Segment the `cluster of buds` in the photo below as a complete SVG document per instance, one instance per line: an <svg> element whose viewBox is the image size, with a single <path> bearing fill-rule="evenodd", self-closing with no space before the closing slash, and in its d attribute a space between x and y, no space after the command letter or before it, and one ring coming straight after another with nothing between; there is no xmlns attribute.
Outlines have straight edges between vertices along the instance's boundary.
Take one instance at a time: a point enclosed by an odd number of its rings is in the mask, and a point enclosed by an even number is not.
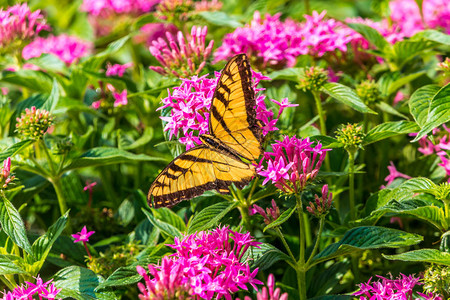
<svg viewBox="0 0 450 300"><path fill-rule="evenodd" d="M106 84L106 89L102 82L100 82L100 100L93 102L91 106L95 109L101 109L105 110L108 114L112 114L114 108L119 107L126 106L128 103L128 92L125 88L122 92L118 92L114 86L110 84Z"/></svg>
<svg viewBox="0 0 450 300"><path fill-rule="evenodd" d="M357 124L348 124L344 126L337 130L336 135L337 140L344 145L344 148L348 150L353 149L355 150L359 148L362 148L362 144L365 136L362 126L361 126Z"/></svg>
<svg viewBox="0 0 450 300"><path fill-rule="evenodd" d="M3 161L3 166L0 170L0 189L4 189L8 187L6 186L16 177L11 175L11 159L9 156L7 159Z"/></svg>
<svg viewBox="0 0 450 300"><path fill-rule="evenodd" d="M163 75L171 74L177 77L182 77L186 78L192 75L198 75L206 64L206 62L210 56L214 41L210 41L208 45L205 43L207 31L207 27L199 27L193 26L191 30L191 35L189 35L185 38L180 30L175 37L171 33L166 32L167 41L162 38L152 42L152 44L149 48L151 53L160 63L162 67L149 66L151 69Z"/></svg>
<svg viewBox="0 0 450 300"><path fill-rule="evenodd" d="M382 98L381 95L378 84L375 81L371 80L367 80L362 82L356 86L356 92L357 94L365 104L370 105L375 104L381 101Z"/></svg>
<svg viewBox="0 0 450 300"><path fill-rule="evenodd" d="M275 200L273 198L272 200L272 207L267 207L265 212L264 209L254 203L253 208L250 209L250 214L252 215L256 213L259 213L264 219L264 223L268 225L269 224L276 220L280 215L280 211L276 204Z"/></svg>
<svg viewBox="0 0 450 300"><path fill-rule="evenodd" d="M313 67L315 66L305 69L303 76L300 80L298 88L305 90L304 91L308 90L313 91L319 91L322 87L328 80L328 71L327 71L320 67Z"/></svg>
<svg viewBox="0 0 450 300"><path fill-rule="evenodd" d="M443 84L446 84L450 82L450 59L448 56L443 62L439 63L437 69L443 72L443 76L444 80Z"/></svg>
<svg viewBox="0 0 450 300"><path fill-rule="evenodd" d="M308 206L306 208L311 214L318 218L319 218L326 215L329 211L331 207L332 201L332 193L328 191L328 186L326 183L322 188L322 196L319 198L317 194L315 196L315 203L314 203L310 201Z"/></svg>
<svg viewBox="0 0 450 300"><path fill-rule="evenodd" d="M21 114L21 117L16 119L16 131L23 136L35 139L39 139L42 138L52 124L54 119L49 112L43 109L38 109L34 106L30 109L26 108L24 113Z"/></svg>
<svg viewBox="0 0 450 300"><path fill-rule="evenodd" d="M190 0L162 0L156 8L156 16L161 19L165 20L169 23L174 23L176 24L180 22L187 21L189 18L190 13L194 10L195 6L194 5L194 1Z"/></svg>

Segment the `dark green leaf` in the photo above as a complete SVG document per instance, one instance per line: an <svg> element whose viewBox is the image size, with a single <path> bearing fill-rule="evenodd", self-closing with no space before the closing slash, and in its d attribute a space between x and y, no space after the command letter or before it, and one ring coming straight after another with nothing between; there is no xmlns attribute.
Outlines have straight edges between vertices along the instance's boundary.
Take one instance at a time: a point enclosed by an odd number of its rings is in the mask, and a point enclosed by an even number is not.
<svg viewBox="0 0 450 300"><path fill-rule="evenodd" d="M57 79L53 79L52 89L50 94L49 96L43 105L42 108L52 113L57 104L59 100L60 96L59 90L59 86L56 80Z"/></svg>
<svg viewBox="0 0 450 300"><path fill-rule="evenodd" d="M25 263L22 258L18 256L12 255L1 254L0 257L0 275L12 275L21 274L25 274L29 273L21 266L25 266ZM27 274L30 275L32 274Z"/></svg>
<svg viewBox="0 0 450 300"><path fill-rule="evenodd" d="M446 45L450 45L450 35L439 31L433 30L422 30L424 31L420 31L410 38L413 40L423 39L439 43Z"/></svg>
<svg viewBox="0 0 450 300"><path fill-rule="evenodd" d="M418 244L423 239L420 235L409 233L402 231L388 228L372 226L364 226L350 229L339 242L332 244L327 247L313 258L312 265L341 256L350 254L360 250L386 248L396 248Z"/></svg>
<svg viewBox="0 0 450 300"><path fill-rule="evenodd" d="M381 51L385 51L391 47L390 45L382 35L375 29L369 26L359 23L347 23L348 26L359 33L378 49Z"/></svg>
<svg viewBox="0 0 450 300"><path fill-rule="evenodd" d="M10 146L4 150L0 153L0 163L1 163L6 159L16 154L29 145L34 141L31 140L24 140Z"/></svg>
<svg viewBox="0 0 450 300"><path fill-rule="evenodd" d="M434 96L430 105L427 120L426 122L416 137L413 142L417 141L421 138L426 135L432 130L437 127L449 121L450 121L450 83L440 89Z"/></svg>
<svg viewBox="0 0 450 300"><path fill-rule="evenodd" d="M67 211L64 215L59 218L48 230L45 234L36 239L33 244L31 249L35 257L34 261L39 261L39 264L42 266L55 241L58 238L65 227L68 219L69 211Z"/></svg>
<svg viewBox="0 0 450 300"><path fill-rule="evenodd" d="M395 255L383 255L386 259L397 260L414 262L429 263L433 263L445 265L450 266L450 253L442 252L436 249L419 249L421 250L416 250L403 253Z"/></svg>
<svg viewBox="0 0 450 300"><path fill-rule="evenodd" d="M385 102L380 102L376 104L377 108L378 108L382 111L407 120L409 119L407 116L401 113L390 105Z"/></svg>
<svg viewBox="0 0 450 300"><path fill-rule="evenodd" d="M280 226L289 219L296 209L293 206L285 211L273 222L267 225L263 230L264 232L268 229L270 229L277 226Z"/></svg>
<svg viewBox="0 0 450 300"><path fill-rule="evenodd" d="M336 148L342 148L343 146L343 144L341 143L335 138L328 136L318 135L314 135L316 136L311 136L310 139L312 141L319 141L322 145L323 148L333 149Z"/></svg>
<svg viewBox="0 0 450 300"><path fill-rule="evenodd" d="M268 74L267 76L272 80L287 80L292 81L298 83L303 69L301 68L285 68L285 69L274 71Z"/></svg>
<svg viewBox="0 0 450 300"><path fill-rule="evenodd" d="M27 237L25 227L23 222L19 213L9 200L4 197L0 197L0 222L3 230L11 239L14 243L26 251L28 254L33 255L29 241Z"/></svg>
<svg viewBox="0 0 450 300"><path fill-rule="evenodd" d="M158 23L159 19L155 16L153 12L145 14L144 14L138 17L134 23L133 26L135 29L133 30L137 30L143 26L149 23Z"/></svg>
<svg viewBox="0 0 450 300"><path fill-rule="evenodd" d="M411 74L405 76L401 76L401 77L391 82L390 83L387 90L387 96L388 96L392 94L402 87L406 84L416 79L425 74L425 72L419 72Z"/></svg>
<svg viewBox="0 0 450 300"><path fill-rule="evenodd" d="M225 26L229 27L234 28L242 27L244 25L242 23L232 16L231 16L224 12L220 11L203 11L198 14L198 15L202 17L206 20L212 24L219 26Z"/></svg>
<svg viewBox="0 0 450 300"><path fill-rule="evenodd" d="M344 85L337 83L333 83L329 82L322 87L322 91L340 102L362 113L366 113L377 114L375 112L365 105L360 98L359 98L354 90Z"/></svg>
<svg viewBox="0 0 450 300"><path fill-rule="evenodd" d="M148 211L144 209L142 210L152 224L159 229L164 233L173 238L174 237L182 238L183 235L181 231L173 225L163 221L159 220L155 217Z"/></svg>
<svg viewBox="0 0 450 300"><path fill-rule="evenodd" d="M415 122L407 121L398 121L396 122L389 122L383 123L375 127L368 132L364 139L364 145L366 145L388 138L398 135L411 133L416 132L420 129Z"/></svg>
<svg viewBox="0 0 450 300"><path fill-rule="evenodd" d="M0 77L0 81L6 82L37 91L40 91L46 93L50 93L52 89L52 78L47 74L41 71L27 70L18 70L14 72L4 71Z"/></svg>
<svg viewBox="0 0 450 300"><path fill-rule="evenodd" d="M393 45L392 57L396 63L398 68L404 67L404 64L415 56L419 54L424 50L432 48L437 45L435 42L427 41L418 41L405 40L397 42Z"/></svg>
<svg viewBox="0 0 450 300"><path fill-rule="evenodd" d="M286 261L292 262L290 257L272 245L270 244L264 243L259 245L260 248L253 247L248 249L244 255L243 260L250 259L251 267L254 268L258 267L261 270L266 270L275 263L281 260Z"/></svg>
<svg viewBox="0 0 450 300"><path fill-rule="evenodd" d="M231 203L227 201L223 201L212 205L205 208L195 214L193 218L190 222L188 227L187 234L192 234L199 231L203 231L209 229L217 224L226 214L237 206L238 202L233 202Z"/></svg>
<svg viewBox="0 0 450 300"><path fill-rule="evenodd" d="M439 91L440 87L437 85L426 85L416 90L411 96L408 103L411 115L412 115L419 126L422 127L424 126L427 120L428 116L429 106L435 94Z"/></svg>
<svg viewBox="0 0 450 300"><path fill-rule="evenodd" d="M97 147L89 150L83 154L79 157L74 159L72 163L67 167L66 166L65 171L73 169L87 167L93 167L114 164L131 162L144 161L163 161L163 159L155 157L148 156L144 154L136 154L119 149L115 148L105 147Z"/></svg>
<svg viewBox="0 0 450 300"><path fill-rule="evenodd" d="M134 205L130 200L126 199L120 204L120 205L118 209L118 218L119 222L124 226L127 226L135 217L135 209Z"/></svg>

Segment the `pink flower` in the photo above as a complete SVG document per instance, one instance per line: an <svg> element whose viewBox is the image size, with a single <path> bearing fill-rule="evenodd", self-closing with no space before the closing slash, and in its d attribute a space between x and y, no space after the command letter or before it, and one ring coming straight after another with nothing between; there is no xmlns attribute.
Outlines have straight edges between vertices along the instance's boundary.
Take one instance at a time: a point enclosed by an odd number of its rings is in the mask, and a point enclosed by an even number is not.
<svg viewBox="0 0 450 300"><path fill-rule="evenodd" d="M90 42L84 41L76 37L63 34L58 36L50 36L46 38L37 38L23 49L22 53L23 59L29 59L34 57L38 57L45 53L52 54L56 56L68 65L70 65L81 58L89 54L94 46Z"/></svg>
<svg viewBox="0 0 450 300"><path fill-rule="evenodd" d="M281 292L280 288L275 288L275 279L273 275L274 274L269 274L267 282L267 288L263 287L261 291L256 294L258 300L287 300L288 298L288 294L286 293L281 294ZM251 298L247 296L245 296L244 300L251 300ZM236 300L241 300L238 298L236 298Z"/></svg>
<svg viewBox="0 0 450 300"><path fill-rule="evenodd" d="M0 90L1 90L1 94L4 96L5 96L9 93L9 89L6 87L1 87Z"/></svg>
<svg viewBox="0 0 450 300"><path fill-rule="evenodd" d="M443 153L440 153L439 158L441 159L441 163L440 163L437 165L443 167L445 171L447 176L449 176L450 176L450 159L449 161L448 156L445 152L441 152ZM449 177L448 182L450 182L450 177Z"/></svg>
<svg viewBox="0 0 450 300"><path fill-rule="evenodd" d="M22 41L29 40L35 37L43 30L50 30L50 27L46 24L46 20L39 10L32 12L26 3L19 5L19 4L6 8L6 10L0 8L0 22L1 26L0 33L0 47L5 48L13 44L13 41Z"/></svg>
<svg viewBox="0 0 450 300"><path fill-rule="evenodd" d="M322 188L322 196L319 198L316 194L315 197L315 205L314 203L310 201L308 206L306 208L308 212L309 212L316 217L320 217L327 214L331 207L332 201L332 193L328 193L328 186L326 183Z"/></svg>
<svg viewBox="0 0 450 300"><path fill-rule="evenodd" d="M133 66L133 64L132 62L121 65L119 64L110 65L112 64L108 63L107 65L106 76L117 76L122 77L127 69Z"/></svg>
<svg viewBox="0 0 450 300"><path fill-rule="evenodd" d="M102 101L100 99L99 101L95 101L91 104L92 108L97 109L99 109L101 105Z"/></svg>
<svg viewBox="0 0 450 300"><path fill-rule="evenodd" d="M126 89L121 92L122 93L113 92L113 96L115 100L114 103L114 107L123 106L128 104L127 95L127 91Z"/></svg>
<svg viewBox="0 0 450 300"><path fill-rule="evenodd" d="M371 282L372 278L366 283L359 284L359 291L355 292L352 296L360 296L359 300L370 300L374 299L379 300L408 299L413 299L413 288L417 285L422 285L419 278L417 278L412 275L407 276L401 273L397 279L389 279L376 275L382 281ZM427 300L442 300L442 298L436 295L430 293L427 295L421 293L417 293Z"/></svg>
<svg viewBox="0 0 450 300"><path fill-rule="evenodd" d="M267 207L265 212L264 209L254 203L253 208L249 209L250 215L254 214L259 213L264 219L265 224L269 224L276 220L280 215L280 211L274 199L272 199L272 207Z"/></svg>
<svg viewBox="0 0 450 300"><path fill-rule="evenodd" d="M90 192L93 188L93 187L97 185L97 182L93 181L95 182L89 182L89 179L86 183L86 186L82 189L85 191L89 190Z"/></svg>
<svg viewBox="0 0 450 300"><path fill-rule="evenodd" d="M153 41L157 41L159 38L166 39L166 32L172 34L170 35L175 35L178 31L177 27L170 23L150 23L146 24L140 28L140 33L133 39L135 43L145 43L149 47L151 46Z"/></svg>
<svg viewBox="0 0 450 300"><path fill-rule="evenodd" d="M151 10L154 6L160 2L159 0L84 0L81 6L81 10L87 12L91 15L103 18L108 17L115 14L140 14L145 13Z"/></svg>
<svg viewBox="0 0 450 300"><path fill-rule="evenodd" d="M75 240L74 239L74 243L79 242L89 242L89 237L96 232L94 231L87 232L87 229L85 225L81 231L81 232L74 234L72 234L72 236Z"/></svg>
<svg viewBox="0 0 450 300"><path fill-rule="evenodd" d="M234 232L227 227L223 227L207 232L199 232L179 239L175 237L174 244L166 245L176 250L174 254L164 257L160 265L148 265L151 278L146 274L146 270L139 266L137 268L138 273L144 278L145 284L139 283L138 287L141 292L140 299L172 299L175 294L179 299L192 299L196 296L205 299L219 298L231 299L231 294L241 289L247 290L247 283L257 290L255 284L263 284L259 280L255 279L258 269L251 271L247 261L242 261L245 254L252 247L257 247L260 243L253 240L249 233L242 233Z"/></svg>
<svg viewBox="0 0 450 300"><path fill-rule="evenodd" d="M168 32L166 32L167 41L162 38L153 41L149 49L151 53L160 63L162 67L149 66L151 69L163 75L171 74L177 77L186 77L194 75L198 75L206 64L206 62L210 55L214 42L212 39L206 47L206 42L207 26L199 27L193 26L191 30L191 34L184 37L182 32L180 31L175 36Z"/></svg>
<svg viewBox="0 0 450 300"><path fill-rule="evenodd" d="M54 300L61 289L57 289L51 282L52 280L45 282L41 279L39 275L35 278L37 283L25 282L25 285L18 286L10 292L4 293L2 300L27 299L33 299L36 295L40 300L43 297L47 299Z"/></svg>
<svg viewBox="0 0 450 300"><path fill-rule="evenodd" d="M411 179L411 177L398 171L392 161L390 162L390 166L388 166L389 174L384 180L387 181L386 185L390 185L396 178L400 178Z"/></svg>
<svg viewBox="0 0 450 300"><path fill-rule="evenodd" d="M201 77L193 76L189 79L182 79L181 85L168 92L168 97L162 99L163 105L157 110L164 110L170 108L170 115L159 117L165 122L164 131L169 131L169 140L174 136L178 137L178 141L184 144L189 149L200 143L198 136L209 132L208 131L209 113L211 102L220 74L219 72L215 72L215 78L209 79L205 75ZM260 81L269 78L253 71L253 86L255 91L256 113L257 119L261 121L263 125L263 133L265 136L268 132L277 130L275 124L278 119L274 119L274 112L268 109L265 104L265 94L257 95L264 88L256 88ZM292 106L284 98L281 105L285 107Z"/></svg>
<svg viewBox="0 0 450 300"><path fill-rule="evenodd" d="M276 141L276 143L271 145L273 152L265 152L257 168L257 173L264 177L263 185L270 181L285 193L298 192L304 189L308 181L314 180L317 175L322 164L325 158L326 152L331 149L323 149L319 141L316 146L312 147L313 142L310 142L309 138L303 139L299 139L295 137L290 138L286 135L283 141ZM262 166L265 161L267 163L267 167Z"/></svg>
<svg viewBox="0 0 450 300"><path fill-rule="evenodd" d="M3 166L4 167L0 168L0 189L2 188L6 188L9 183L13 180L14 180L15 176L11 176L11 159L9 156L7 159L3 161Z"/></svg>
<svg viewBox="0 0 450 300"><path fill-rule="evenodd" d="M393 24L393 28L395 28L397 32L401 32L405 37L409 37L420 31L424 29L420 10L415 0L393 0L389 2L389 6L391 13L390 17Z"/></svg>
<svg viewBox="0 0 450 300"><path fill-rule="evenodd" d="M394 98L393 103L394 105L406 99L406 95L402 92L400 91L399 90Z"/></svg>
<svg viewBox="0 0 450 300"><path fill-rule="evenodd" d="M423 16L424 20L428 27L433 28L441 28L448 34L450 34L450 2L446 0L424 0L422 3Z"/></svg>

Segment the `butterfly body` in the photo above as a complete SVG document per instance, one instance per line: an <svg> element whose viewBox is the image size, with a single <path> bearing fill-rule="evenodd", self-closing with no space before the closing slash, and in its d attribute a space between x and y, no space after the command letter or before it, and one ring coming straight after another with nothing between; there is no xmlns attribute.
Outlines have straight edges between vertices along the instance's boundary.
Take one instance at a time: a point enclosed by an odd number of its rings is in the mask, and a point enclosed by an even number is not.
<svg viewBox="0 0 450 300"><path fill-rule="evenodd" d="M156 207L171 206L181 201L190 199L202 194L206 191L214 189L220 193L229 193L228 187L233 184L242 189L256 175L255 162L262 152L261 143L261 128L256 117L255 104L255 95L251 82L252 75L246 56L242 54L232 58L225 67L218 82L211 105L209 120L209 134L199 135L202 144L187 151L176 158L159 174L150 188L148 196L149 205Z"/></svg>

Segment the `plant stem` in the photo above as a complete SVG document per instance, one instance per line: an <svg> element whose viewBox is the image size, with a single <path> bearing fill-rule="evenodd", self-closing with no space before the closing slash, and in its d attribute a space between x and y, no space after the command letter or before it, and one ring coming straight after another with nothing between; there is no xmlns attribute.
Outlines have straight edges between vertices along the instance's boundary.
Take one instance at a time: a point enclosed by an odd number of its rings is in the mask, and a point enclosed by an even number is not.
<svg viewBox="0 0 450 300"><path fill-rule="evenodd" d="M354 178L354 164L355 152L357 151L348 150L349 158L349 176L348 174L349 182L349 192L350 212L350 220L355 220L356 218L355 203L355 199Z"/></svg>
<svg viewBox="0 0 450 300"><path fill-rule="evenodd" d="M304 225L304 229L305 237L306 247L310 247L312 244L311 228L310 221L308 215L308 213L304 212L303 213Z"/></svg>
<svg viewBox="0 0 450 300"><path fill-rule="evenodd" d="M278 234L289 255L293 261L294 263L296 260L293 254L290 249L290 248L285 239L284 236L281 231L279 226L275 227L275 229Z"/></svg>
<svg viewBox="0 0 450 300"><path fill-rule="evenodd" d="M321 235L322 233L325 222L325 216L322 216L319 221L319 230L318 234L316 238L315 244L310 256L306 264L305 268L308 269L310 263L312 259L315 255L318 249L319 244Z"/></svg>
<svg viewBox="0 0 450 300"><path fill-rule="evenodd" d="M312 91L313 96L315 100L317 112L318 112L320 124L320 129L321 135L324 135L325 137L327 130L326 131L325 117L323 112L322 103L320 97L319 92L315 91Z"/></svg>
<svg viewBox="0 0 450 300"><path fill-rule="evenodd" d="M52 183L56 193L60 209L61 215L61 216L65 214L68 209L67 208L66 200L65 199L64 194L61 183L61 179L58 177L51 179L51 183Z"/></svg>
<svg viewBox="0 0 450 300"><path fill-rule="evenodd" d="M449 213L450 207L450 201L449 199L445 199L444 201L443 199L444 205L444 211L445 219L447 220L447 224L450 224L450 217Z"/></svg>
<svg viewBox="0 0 450 300"><path fill-rule="evenodd" d="M303 194L299 193L301 194L296 194L297 205L297 209L299 220L299 227L300 231L299 232L300 236L299 238L300 242L299 249L300 247L299 254L299 259L297 262L297 266L296 270L298 283L299 299L302 300L306 300L306 283L305 259L305 233L303 213L303 208L301 199Z"/></svg>
<svg viewBox="0 0 450 300"><path fill-rule="evenodd" d="M242 224L243 224L248 231L251 231L250 221L248 213L248 207L243 205L243 203L240 203L238 207L239 210L242 218L241 223Z"/></svg>
<svg viewBox="0 0 450 300"><path fill-rule="evenodd" d="M52 176L56 176L57 175L55 171L54 161L53 160L43 139L40 139L39 142L42 147L47 158L47 161L50 168L51 174Z"/></svg>

